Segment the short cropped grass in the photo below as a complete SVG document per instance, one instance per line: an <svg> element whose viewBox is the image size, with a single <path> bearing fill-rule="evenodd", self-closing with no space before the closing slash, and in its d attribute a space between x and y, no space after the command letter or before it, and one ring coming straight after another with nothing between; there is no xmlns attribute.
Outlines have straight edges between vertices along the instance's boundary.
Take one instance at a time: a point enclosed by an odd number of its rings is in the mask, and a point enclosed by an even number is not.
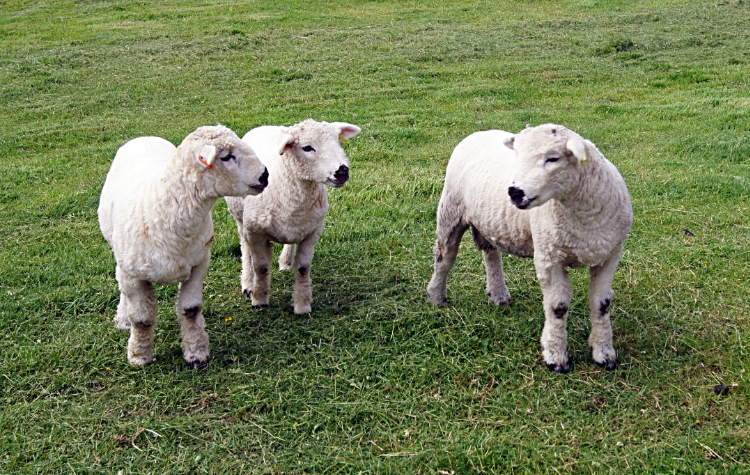
<svg viewBox="0 0 750 475"><path fill-rule="evenodd" d="M0 473L283 473L287 474L744 473L750 470L750 297L750 3L746 1L621 0L376 2L56 1L0 1ZM105 174L118 147L135 136L159 135L176 143L198 126L220 122L242 134L259 124L292 124L307 118L356 123L364 131L345 145L353 166L348 186L330 191L331 211L313 263L313 316L293 316L290 301L293 278L274 269L271 307L258 310L239 292L240 251L235 226L222 200L213 211L216 233L204 294L212 360L206 369L191 370L182 362L172 286L160 288L155 364L141 370L126 363L126 334L116 331L112 322L118 299L113 257L97 226L96 209ZM608 373L591 362L588 347L587 272L571 271L575 293L569 325L573 370L567 375L549 373L542 363L539 340L544 318L532 261L508 257L504 264L514 303L501 309L487 304L482 259L467 237L449 281L450 307L436 310L426 302L425 288L432 269L435 214L447 161L457 142L474 131L495 128L513 131L546 122L562 123L595 142L624 175L632 195L636 222L616 276L613 320L619 369Z"/></svg>

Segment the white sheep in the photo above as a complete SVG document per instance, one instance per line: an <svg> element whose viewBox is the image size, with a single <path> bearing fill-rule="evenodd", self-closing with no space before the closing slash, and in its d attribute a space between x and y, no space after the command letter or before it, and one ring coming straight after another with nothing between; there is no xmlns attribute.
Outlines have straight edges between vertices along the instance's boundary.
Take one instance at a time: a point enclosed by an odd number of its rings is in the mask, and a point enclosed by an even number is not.
<svg viewBox="0 0 750 475"><path fill-rule="evenodd" d="M501 253L533 258L537 275L543 294L545 324L541 339L544 361L555 372L569 372L566 323L572 295L572 288L565 268L590 267L590 305L592 327L589 339L594 361L610 370L616 369L616 354L613 347L610 308L613 277L633 222L632 208L626 184L618 171L591 142L565 127L546 124L514 134L498 130L477 132L464 139L455 149L448 164L444 188L438 208L434 274L427 288L429 300L435 305L446 305L447 276L455 262L462 235L471 226L476 246L482 251L487 272L487 293L494 305L507 304L511 300L504 278Z"/></svg>
<svg viewBox="0 0 750 475"><path fill-rule="evenodd" d="M274 126L258 127L248 132L243 138L256 152L269 169L269 186L262 195L226 199L230 211L237 222L241 242L242 262L241 284L243 292L250 297L253 306L268 306L271 278L272 242L285 244L279 259L280 270L295 269L295 284L292 298L295 314L311 313L312 293L310 271L315 246L323 231L325 217L329 208L326 185L336 188L343 186L349 178L349 161L339 142L339 138L348 139L360 133L360 128L351 124L340 122L326 123L309 119L290 127Z"/></svg>
<svg viewBox="0 0 750 475"><path fill-rule="evenodd" d="M202 283L210 262L210 245L214 237L211 209L219 197L254 195L260 193L268 183L268 173L251 148L228 128L220 125L201 127L186 137L178 148L167 140L157 137L140 137L127 142L117 152L103 187L98 212L101 231L113 250L116 263L116 276L120 290L120 300L114 320L118 329L131 331L128 343L128 361L135 366L143 366L153 361L153 335L157 312L157 302L152 283L167 285L180 282L176 310L180 322L184 359L193 367L204 366L209 360L209 343L202 312Z"/></svg>

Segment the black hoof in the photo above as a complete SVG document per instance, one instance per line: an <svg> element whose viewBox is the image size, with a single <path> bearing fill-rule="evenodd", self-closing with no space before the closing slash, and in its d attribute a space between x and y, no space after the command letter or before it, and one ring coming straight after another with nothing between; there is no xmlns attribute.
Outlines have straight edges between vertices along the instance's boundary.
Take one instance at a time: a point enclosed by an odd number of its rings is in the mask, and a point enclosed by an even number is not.
<svg viewBox="0 0 750 475"><path fill-rule="evenodd" d="M269 307L269 304L264 304L260 305L252 305L253 308L265 308Z"/></svg>
<svg viewBox="0 0 750 475"><path fill-rule="evenodd" d="M566 364L546 364L547 368L551 371L564 374L569 372L571 368L571 366L569 362L564 363Z"/></svg>
<svg viewBox="0 0 750 475"><path fill-rule="evenodd" d="M250 298L252 295L252 291L248 289L242 289L242 293L247 297Z"/></svg>
<svg viewBox="0 0 750 475"><path fill-rule="evenodd" d="M597 365L603 367L608 371L612 371L617 369L617 365L616 360L612 360L608 358L602 363L598 363L597 361Z"/></svg>
<svg viewBox="0 0 750 475"><path fill-rule="evenodd" d="M196 359L192 359L189 361L187 361L187 363L191 368L196 369L206 367L209 361L208 359L204 360Z"/></svg>

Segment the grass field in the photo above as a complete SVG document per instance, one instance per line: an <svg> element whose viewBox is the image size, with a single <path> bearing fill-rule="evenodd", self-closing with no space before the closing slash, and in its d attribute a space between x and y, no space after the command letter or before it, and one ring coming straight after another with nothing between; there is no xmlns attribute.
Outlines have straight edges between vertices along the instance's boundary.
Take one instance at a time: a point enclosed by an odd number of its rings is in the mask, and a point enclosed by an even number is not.
<svg viewBox="0 0 750 475"><path fill-rule="evenodd" d="M0 6L0 473L266 473L271 474L750 473L750 77L750 3L745 0L377 1L334 2L104 1L7 1ZM351 179L345 188L330 191L331 211L313 263L313 316L293 316L290 302L293 277L274 270L271 307L254 310L239 289L239 238L223 199L213 210L216 233L204 294L212 360L206 369L192 370L183 362L173 305L176 287L160 287L155 363L142 370L126 363L126 335L112 324L118 298L113 256L99 231L95 209L106 172L117 148L135 136L158 135L177 143L197 126L222 122L241 135L259 124L292 124L309 117L358 124L364 131L345 145L352 164ZM568 328L573 370L565 375L548 372L541 358L542 298L531 260L505 258L506 275L514 303L505 309L487 305L482 260L467 236L449 282L450 307L436 310L427 303L425 288L431 273L436 210L448 157L458 141L474 131L495 128L513 131L547 122L563 123L594 142L625 176L632 196L636 221L615 279L613 323L619 368L610 373L593 364L588 348L587 271L572 271L574 297Z"/></svg>

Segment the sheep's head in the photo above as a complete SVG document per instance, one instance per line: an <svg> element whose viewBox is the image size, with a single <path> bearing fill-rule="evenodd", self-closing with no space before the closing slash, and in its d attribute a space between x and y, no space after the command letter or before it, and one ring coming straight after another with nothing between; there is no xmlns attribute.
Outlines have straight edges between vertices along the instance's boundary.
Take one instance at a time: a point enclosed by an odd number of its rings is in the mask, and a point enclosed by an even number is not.
<svg viewBox="0 0 750 475"><path fill-rule="evenodd" d="M349 180L349 160L339 141L341 139L347 140L357 135L361 129L355 125L341 122L318 122L310 119L304 121L286 129L279 150L280 154L286 154L293 159L288 162L297 175L304 180L319 182L337 188L342 186Z"/></svg>
<svg viewBox="0 0 750 475"><path fill-rule="evenodd" d="M504 141L505 145L516 151L516 160L508 193L514 205L521 209L527 209L542 205L551 199L564 199L579 183L587 157L587 145L585 140L578 134L562 126L551 124L546 124L536 127L529 127L517 134L509 136Z"/></svg>
<svg viewBox="0 0 750 475"><path fill-rule="evenodd" d="M189 161L193 167L198 169L204 191L213 196L237 196L256 195L263 191L268 184L268 172L249 145L244 142L230 129L221 125L200 127L184 139L178 150L178 155Z"/></svg>

